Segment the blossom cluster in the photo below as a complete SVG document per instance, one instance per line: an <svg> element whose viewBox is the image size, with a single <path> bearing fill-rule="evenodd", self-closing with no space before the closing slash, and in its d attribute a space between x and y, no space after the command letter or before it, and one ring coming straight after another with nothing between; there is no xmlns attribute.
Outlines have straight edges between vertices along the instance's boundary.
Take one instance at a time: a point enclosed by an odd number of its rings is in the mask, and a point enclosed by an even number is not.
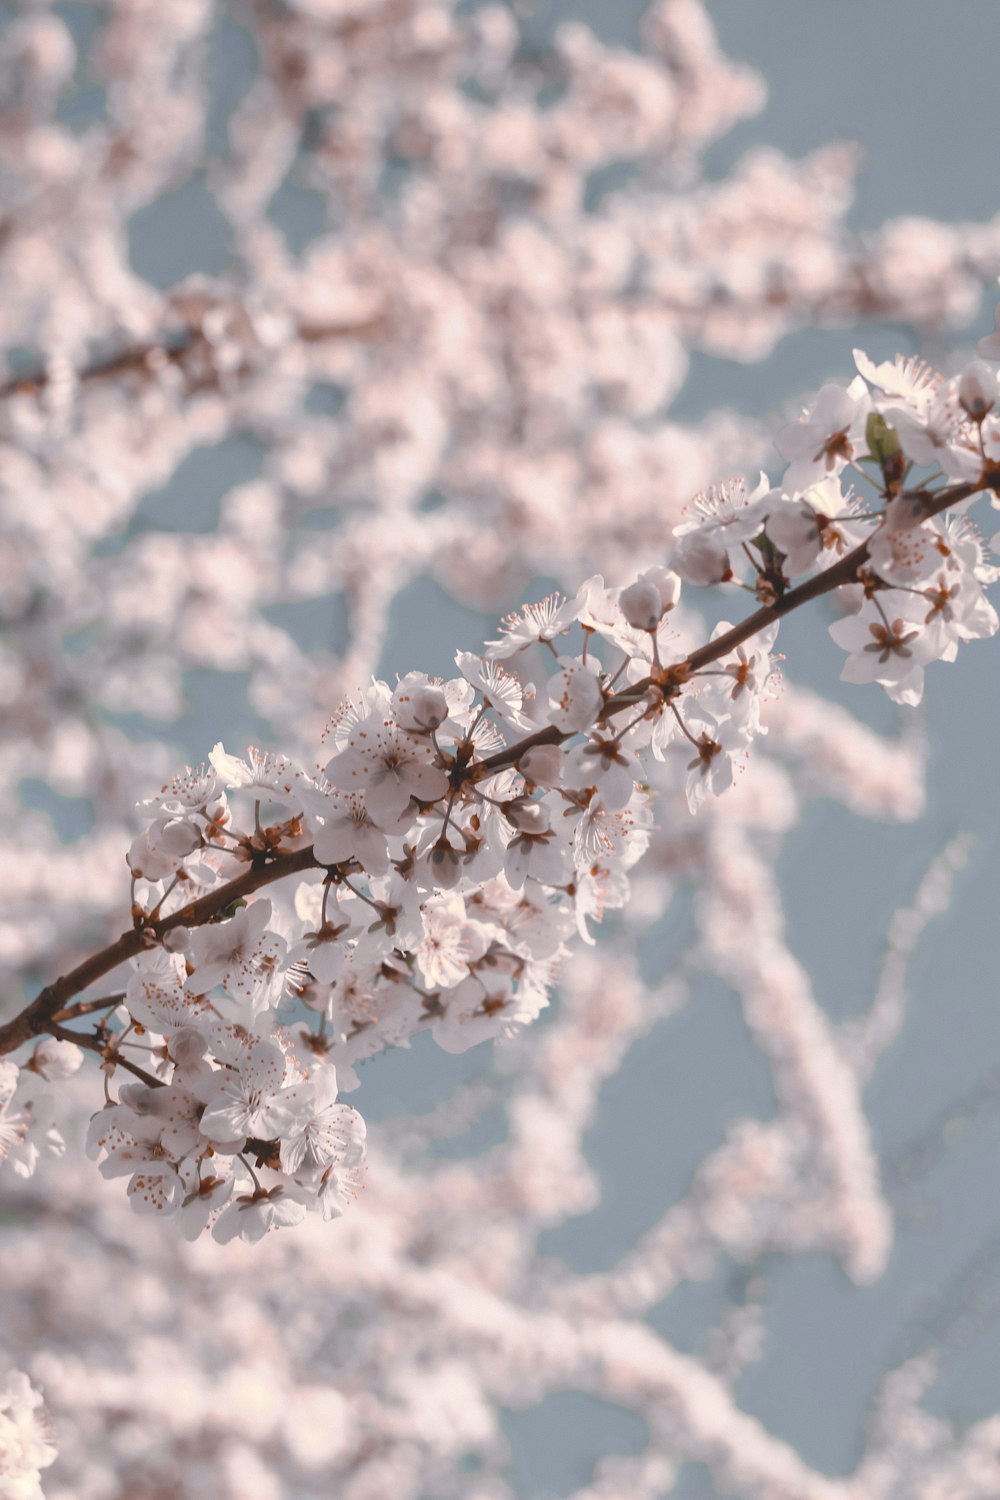
<svg viewBox="0 0 1000 1500"><path fill-rule="evenodd" d="M123 994L98 1026L97 1046L110 1070L119 1062L137 1075L94 1118L89 1139L105 1176L126 1176L135 1208L178 1215L185 1233L255 1239L314 1210L333 1218L357 1190L364 1154L364 1122L337 1094L357 1086L357 1063L426 1029L447 1052L511 1036L539 1015L572 935L593 942L591 924L628 901L629 872L648 847L658 794L681 788L691 813L729 788L765 722L780 614L818 592L834 592L843 613L830 632L847 654L845 681L878 683L900 704L919 702L927 663L954 659L962 642L995 633L999 620L983 589L998 574L964 511L1000 483L1000 385L982 360L947 382L912 364L876 366L858 353L859 376L847 389L831 386L776 439L789 464L779 484L734 482L695 499L692 518L677 527L670 566L654 564L622 589L591 576L570 599L554 595L511 616L481 654L457 652L458 676L443 681L412 671L393 686L378 680L342 704L327 729L324 762L309 770L285 755L250 751L245 761L216 746L207 764L176 776L142 807L147 822L129 850L136 930L146 935ZM692 649L684 637L682 581L734 585L752 593L761 607L743 628L720 622L705 645ZM17 1068L5 1062L6 1152L23 1173L35 1163L32 1104L16 1109ZM78 1050L65 1032L38 1045L28 1068L50 1078L79 1063ZM284 868L301 872L292 910L275 909L256 889ZM820 590L798 581L819 569Z"/></svg>
<svg viewBox="0 0 1000 1500"><path fill-rule="evenodd" d="M0 1491L7 1500L43 1500L39 1472L53 1463L57 1454L42 1407L42 1398L24 1373L18 1370L8 1370L0 1380Z"/></svg>
<svg viewBox="0 0 1000 1500"><path fill-rule="evenodd" d="M695 499L695 518L676 529L679 541L674 565L685 579L706 586L749 574L760 599L778 601L792 582L841 559L863 545L867 553L855 576L836 592L844 616L830 627L833 638L849 654L841 677L851 683L878 682L897 703L915 705L922 698L925 667L934 660L954 661L961 642L994 634L999 618L982 590L1000 575L965 513L984 487L995 489L1000 463L1000 389L995 372L984 360L974 361L956 378L947 382L919 361L899 360L876 366L860 351L854 351L860 375L847 387L824 385L812 407L777 433L777 446L789 463L778 488L771 488L765 475L750 494L741 479ZM930 484L941 477L968 490L938 519ZM1000 333L981 341L985 352L1000 358Z"/></svg>

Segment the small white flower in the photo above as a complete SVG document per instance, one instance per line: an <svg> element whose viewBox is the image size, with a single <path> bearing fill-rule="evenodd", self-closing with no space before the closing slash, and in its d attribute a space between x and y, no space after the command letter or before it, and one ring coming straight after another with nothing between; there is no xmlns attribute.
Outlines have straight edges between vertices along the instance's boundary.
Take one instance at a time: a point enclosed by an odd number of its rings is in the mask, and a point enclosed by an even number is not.
<svg viewBox="0 0 1000 1500"><path fill-rule="evenodd" d="M525 605L520 613L511 614L502 622L503 636L497 640L486 642L485 656L495 660L507 658L538 642L550 642L557 636L566 632L571 624L577 620L580 610L579 599L563 600L559 594L553 594L539 602Z"/></svg>
<svg viewBox="0 0 1000 1500"><path fill-rule="evenodd" d="M856 460L867 451L866 424L871 407L871 399L863 380L856 378L847 389L835 384L823 385L812 409L805 412L799 420L780 429L775 440L777 448L790 462L782 484L789 492L802 491L826 475L838 473L846 463Z"/></svg>
<svg viewBox="0 0 1000 1500"><path fill-rule="evenodd" d="M200 1081L197 1091L205 1106L200 1125L201 1133L212 1141L228 1144L252 1137L263 1139L278 1138L288 1115L278 1099L285 1081L285 1060L278 1046L264 1039L254 1038L245 1043L237 1066L224 1066Z"/></svg>
<svg viewBox="0 0 1000 1500"><path fill-rule="evenodd" d="M355 1109L338 1102L337 1076L333 1066L328 1064L317 1068L306 1081L285 1091L281 1101L289 1110L291 1121L284 1131L280 1148L282 1170L291 1176L304 1168L335 1169L347 1176L354 1176L364 1160L366 1129L363 1119Z"/></svg>
<svg viewBox="0 0 1000 1500"><path fill-rule="evenodd" d="M399 729L392 720L366 720L351 732L346 748L326 765L325 774L330 782L343 790L363 793L366 810L373 824L394 832L413 798L421 802L435 802L448 792L448 778L444 771L431 763L432 747Z"/></svg>
<svg viewBox="0 0 1000 1500"><path fill-rule="evenodd" d="M522 828L508 846L504 866L504 871L511 886L518 891L529 876L544 884L566 885L571 875L571 848L565 831L558 831L551 827L548 812L542 803L529 803L510 819Z"/></svg>
<svg viewBox="0 0 1000 1500"><path fill-rule="evenodd" d="M519 679L497 662L480 657L468 652L458 651L455 658L457 665L472 687L480 692L485 702L493 708L501 720L527 732L533 727L530 718L523 712L524 696L523 686Z"/></svg>
<svg viewBox="0 0 1000 1500"><path fill-rule="evenodd" d="M634 756L615 740L596 737L574 747L565 758L563 781L566 787L581 790L593 789L607 809L615 811L625 807L631 799L635 781L642 778L642 771Z"/></svg>
<svg viewBox="0 0 1000 1500"><path fill-rule="evenodd" d="M732 785L734 773L734 755L745 750L750 736L741 724L730 717L718 718L699 702L691 704L685 699L683 716L685 727L693 742L694 756L687 764L686 794L690 811L695 814L708 794L720 795Z"/></svg>
<svg viewBox="0 0 1000 1500"><path fill-rule="evenodd" d="M270 901L262 899L241 908L227 921L203 927L191 932L189 942L189 961L193 969L187 980L187 990L194 995L204 995L218 986L237 999L247 999L254 1015L266 1009L280 996L287 946L283 938L268 929L272 910Z"/></svg>
<svg viewBox="0 0 1000 1500"><path fill-rule="evenodd" d="M231 1199L213 1226L212 1235L217 1242L224 1244L238 1238L251 1242L257 1242L272 1229L293 1226L303 1221L307 1211L306 1204L290 1196L284 1184L279 1183L269 1189L261 1188Z"/></svg>
<svg viewBox="0 0 1000 1500"><path fill-rule="evenodd" d="M285 756L261 751L252 746L248 747L247 760L242 760L227 753L219 741L210 754L210 762L228 788L253 789L269 792L274 799L292 807L298 806L299 798L297 784L303 773Z"/></svg>
<svg viewBox="0 0 1000 1500"><path fill-rule="evenodd" d="M674 528L674 535L679 541L672 561L675 572L681 579L698 586L708 586L731 580L733 573L729 550L752 540L763 528L776 497L765 474L761 471L757 485L748 496L743 478L736 478L697 494L691 503L694 514L691 519Z"/></svg>
<svg viewBox="0 0 1000 1500"><path fill-rule="evenodd" d="M0 1492L6 1500L43 1500L39 1472L53 1463L57 1455L43 1408L42 1397L31 1385L26 1375L19 1371L9 1371L0 1381Z"/></svg>
<svg viewBox="0 0 1000 1500"><path fill-rule="evenodd" d="M561 671L549 680L550 721L564 733L587 731L595 723L604 702L599 680L597 664L579 658L559 657Z"/></svg>
<svg viewBox="0 0 1000 1500"><path fill-rule="evenodd" d="M853 683L876 682L884 686L894 700L913 706L920 701L923 689L924 665L931 657L932 641L922 629L922 620L917 613L923 601L894 594L886 602L892 606L883 612L877 609L874 601L865 604L860 611L835 622L828 628L835 642L849 653L841 674L842 680Z"/></svg>
<svg viewBox="0 0 1000 1500"><path fill-rule="evenodd" d="M460 895L450 893L425 901L422 911L424 937L415 952L425 985L430 989L454 987L468 976L469 967L485 954L492 933L479 922L467 920L465 905Z"/></svg>
<svg viewBox="0 0 1000 1500"><path fill-rule="evenodd" d="M389 865L387 833L373 823L361 791L343 792L336 787L326 784L303 791L303 802L306 820L314 839L314 854L318 863L329 866L356 859L368 873L373 875L386 873Z"/></svg>
<svg viewBox="0 0 1000 1500"><path fill-rule="evenodd" d="M210 808L214 811L225 807L226 798L221 778L214 766L206 767L203 763L194 770L189 766L161 787L160 792L152 798L137 804L139 812L151 812L158 809L169 815L183 815L190 812L205 812Z"/></svg>

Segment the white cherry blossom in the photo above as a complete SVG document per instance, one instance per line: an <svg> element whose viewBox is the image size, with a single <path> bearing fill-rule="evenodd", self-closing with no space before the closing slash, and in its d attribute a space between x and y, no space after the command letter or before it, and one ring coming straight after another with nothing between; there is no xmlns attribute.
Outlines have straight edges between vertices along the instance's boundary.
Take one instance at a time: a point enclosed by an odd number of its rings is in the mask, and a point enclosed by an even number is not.
<svg viewBox="0 0 1000 1500"><path fill-rule="evenodd" d="M863 605L860 611L835 622L830 627L830 633L836 643L849 653L841 673L842 680L854 683L879 682L895 701L913 705L920 701L923 691L924 667L931 658L934 643L922 626L926 610L921 610L921 600L896 593L885 596L889 609L879 608L874 600Z"/></svg>
<svg viewBox="0 0 1000 1500"><path fill-rule="evenodd" d="M374 824L388 831L397 825L413 799L432 803L444 794L448 786L447 773L431 763L433 747L397 728L391 721L371 718L351 731L346 748L326 765L325 774L330 782L344 791L363 793L366 812Z"/></svg>
<svg viewBox="0 0 1000 1500"><path fill-rule="evenodd" d="M826 476L839 473L845 464L859 459L868 450L865 431L871 400L863 380L858 377L847 389L835 384L823 385L813 406L805 411L797 422L786 425L779 430L776 439L777 448L790 462L783 479L783 486L790 492L800 491Z"/></svg>
<svg viewBox="0 0 1000 1500"><path fill-rule="evenodd" d="M227 921L191 931L187 956L192 970L187 980L187 988L194 995L205 995L220 986L236 999L249 1001L253 1015L271 1006L280 995L287 950L285 939L268 928L272 910L270 901L262 898L241 908Z"/></svg>
<svg viewBox="0 0 1000 1500"><path fill-rule="evenodd" d="M525 605L521 611L506 618L502 623L504 634L498 639L486 643L484 655L493 660L503 660L539 642L550 642L566 632L579 615L580 603L578 599L564 599L556 593L537 603Z"/></svg>

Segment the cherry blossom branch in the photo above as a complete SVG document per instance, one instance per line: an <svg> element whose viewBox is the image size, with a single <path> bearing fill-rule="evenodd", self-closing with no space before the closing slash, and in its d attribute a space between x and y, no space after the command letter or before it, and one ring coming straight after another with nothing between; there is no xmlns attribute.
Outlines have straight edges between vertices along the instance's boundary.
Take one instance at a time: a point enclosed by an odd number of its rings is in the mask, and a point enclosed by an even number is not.
<svg viewBox="0 0 1000 1500"><path fill-rule="evenodd" d="M658 688L667 695L701 669L723 658L744 642L794 610L840 587L857 581L859 570L869 561L869 538L831 566L787 592L773 604L763 606L737 625L694 651L681 661L643 679L608 700L598 717L603 722L636 703L647 693ZM929 519L987 489L1000 491L1000 468L987 466L979 481L953 485L933 496L924 490L906 491L903 498L920 502L923 519ZM479 781L516 764L531 747L560 744L573 736L553 726L549 726L524 740L477 763L466 780Z"/></svg>
<svg viewBox="0 0 1000 1500"><path fill-rule="evenodd" d="M59 1040L72 1043L101 1057L103 1061L121 1067L150 1087L161 1087L163 1081L122 1055L110 1042L104 1041L97 1035L89 1035L62 1026L53 1021L42 1029Z"/></svg>
<svg viewBox="0 0 1000 1500"><path fill-rule="evenodd" d="M180 927L196 927L215 921L235 903L265 886L313 867L328 868L315 858L312 845L288 851L260 850L244 873L161 919L138 915L135 927L44 989L19 1015L0 1028L0 1055L7 1054L45 1030L57 1035L53 1025L99 1007L102 1001L88 1002L67 1012L70 999L141 952L160 943L169 932ZM749 615L744 621L694 651L677 663L657 668L649 676L607 699L596 718L603 724L655 691L671 700L692 675L732 652L735 648L797 608L858 579L869 558L869 541L865 541L830 567ZM575 735L551 725L472 765L459 757L450 775L452 794L518 764L531 748L562 744ZM934 495L923 489L905 492L903 497L919 506L922 519L929 519L987 489L1000 490L1000 466L986 464L978 481L952 485Z"/></svg>
<svg viewBox="0 0 1000 1500"><path fill-rule="evenodd" d="M149 922L142 922L45 988L27 1008L0 1029L0 1056L8 1053L37 1035L50 1029L54 1018L74 996L145 950L159 943L168 932L182 926L200 926L217 918L234 903L264 886L314 865L313 850L311 846L279 854L267 863L254 864L239 876L165 917Z"/></svg>

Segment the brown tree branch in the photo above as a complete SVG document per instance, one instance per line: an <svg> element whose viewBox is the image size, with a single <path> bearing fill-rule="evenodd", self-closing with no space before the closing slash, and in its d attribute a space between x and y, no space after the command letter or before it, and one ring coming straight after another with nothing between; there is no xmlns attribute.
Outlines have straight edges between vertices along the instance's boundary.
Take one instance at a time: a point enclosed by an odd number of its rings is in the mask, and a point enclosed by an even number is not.
<svg viewBox="0 0 1000 1500"><path fill-rule="evenodd" d="M74 1031L61 1026L53 1021L42 1029L58 1039L70 1042L100 1056L104 1062L110 1062L115 1066L120 1066L150 1087L164 1087L163 1081L122 1055L111 1043L102 1041L98 1036Z"/></svg>

